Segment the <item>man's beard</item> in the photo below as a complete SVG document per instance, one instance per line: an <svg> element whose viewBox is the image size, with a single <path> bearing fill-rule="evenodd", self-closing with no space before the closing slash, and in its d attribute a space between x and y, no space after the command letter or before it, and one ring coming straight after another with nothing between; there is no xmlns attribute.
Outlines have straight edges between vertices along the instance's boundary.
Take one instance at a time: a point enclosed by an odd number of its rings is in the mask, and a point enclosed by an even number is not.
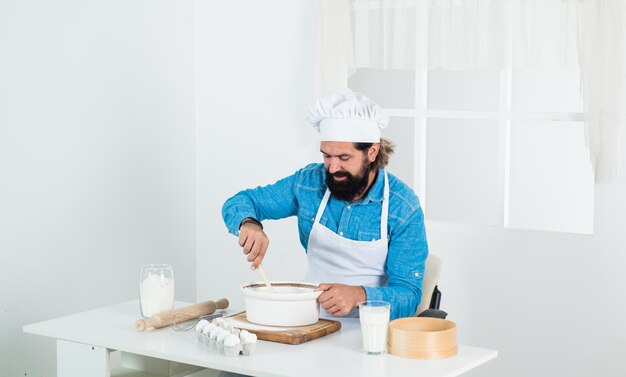
<svg viewBox="0 0 626 377"><path fill-rule="evenodd" d="M362 167L356 176L344 171L339 171L333 174L329 172L328 167L326 170L326 184L332 194L339 199L345 201L350 202L355 198L363 194L368 185L369 179L369 172L372 164L365 157ZM342 181L337 181L332 177L347 177L347 179Z"/></svg>

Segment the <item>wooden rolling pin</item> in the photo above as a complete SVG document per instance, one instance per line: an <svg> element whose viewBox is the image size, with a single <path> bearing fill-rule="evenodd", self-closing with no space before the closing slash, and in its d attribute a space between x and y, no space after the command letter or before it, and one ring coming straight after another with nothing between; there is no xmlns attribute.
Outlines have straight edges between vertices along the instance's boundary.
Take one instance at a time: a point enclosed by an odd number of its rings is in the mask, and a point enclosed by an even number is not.
<svg viewBox="0 0 626 377"><path fill-rule="evenodd" d="M173 324L175 316L181 314L187 316L190 318L195 318L213 313L218 309L227 309L229 305L228 299L224 298L215 302L211 301L207 301L184 307L172 310L165 311L155 314L146 320L140 319L135 322L135 327L137 331L143 331L151 327L158 328L164 327Z"/></svg>

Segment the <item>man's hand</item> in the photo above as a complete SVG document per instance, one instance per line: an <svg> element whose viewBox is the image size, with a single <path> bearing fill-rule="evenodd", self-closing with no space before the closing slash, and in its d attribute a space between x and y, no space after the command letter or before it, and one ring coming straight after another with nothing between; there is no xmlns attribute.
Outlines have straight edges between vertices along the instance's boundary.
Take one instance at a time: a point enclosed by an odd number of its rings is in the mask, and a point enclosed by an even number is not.
<svg viewBox="0 0 626 377"><path fill-rule="evenodd" d="M366 296L364 288L360 286L352 286L341 284L320 284L316 290L317 291L324 291L318 298L320 305L324 308L326 312L334 316L345 316L355 307L361 302L366 300Z"/></svg>
<svg viewBox="0 0 626 377"><path fill-rule="evenodd" d="M252 263L251 269L255 270L261 263L267 250L269 244L269 240L261 227L252 222L245 222L239 230L239 244L243 249L243 253L247 256L247 260Z"/></svg>

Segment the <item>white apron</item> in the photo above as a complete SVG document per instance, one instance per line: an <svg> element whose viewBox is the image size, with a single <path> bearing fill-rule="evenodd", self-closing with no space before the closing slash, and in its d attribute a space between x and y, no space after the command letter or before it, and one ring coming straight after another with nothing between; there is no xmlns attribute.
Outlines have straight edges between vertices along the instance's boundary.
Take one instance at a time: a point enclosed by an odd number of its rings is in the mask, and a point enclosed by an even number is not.
<svg viewBox="0 0 626 377"><path fill-rule="evenodd" d="M315 283L336 283L359 286L371 286L378 287L386 284L385 264L388 250L387 226L389 199L389 187L387 173L384 172L384 193L382 205L380 239L369 241L357 241L346 238L334 232L321 224L320 220L330 197L330 191L327 189L319 207L309 237L307 252L308 268L305 281ZM358 317L358 311L354 310L347 316ZM320 312L322 316L329 316L322 308Z"/></svg>

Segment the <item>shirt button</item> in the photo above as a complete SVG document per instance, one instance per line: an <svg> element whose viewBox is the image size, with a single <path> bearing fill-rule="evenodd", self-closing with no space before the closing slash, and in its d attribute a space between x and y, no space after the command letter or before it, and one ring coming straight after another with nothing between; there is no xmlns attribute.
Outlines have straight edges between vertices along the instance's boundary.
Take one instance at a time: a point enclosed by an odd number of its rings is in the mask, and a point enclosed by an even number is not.
<svg viewBox="0 0 626 377"><path fill-rule="evenodd" d="M416 278L420 276L420 273L419 272L415 272L414 275Z"/></svg>
<svg viewBox="0 0 626 377"><path fill-rule="evenodd" d="M348 207L347 205L347 209L351 209L351 208L350 204Z"/></svg>
<svg viewBox="0 0 626 377"><path fill-rule="evenodd" d="M343 232L340 232L339 235L342 236L343 236Z"/></svg>

